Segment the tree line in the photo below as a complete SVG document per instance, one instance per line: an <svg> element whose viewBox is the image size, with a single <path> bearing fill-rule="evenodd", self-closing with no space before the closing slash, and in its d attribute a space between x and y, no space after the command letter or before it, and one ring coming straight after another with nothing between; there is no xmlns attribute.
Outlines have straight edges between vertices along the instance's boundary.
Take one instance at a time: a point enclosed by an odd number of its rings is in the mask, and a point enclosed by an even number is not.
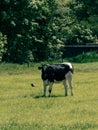
<svg viewBox="0 0 98 130"><path fill-rule="evenodd" d="M0 2L0 61L12 62L17 63L23 63L33 61L41 61L49 59L53 59L61 57L63 52L66 45L89 43L96 43L98 39L98 12L97 10L98 4L97 0L85 0L87 1L81 0L68 0L70 1L62 0L29 0L3 0L1 1Z"/></svg>

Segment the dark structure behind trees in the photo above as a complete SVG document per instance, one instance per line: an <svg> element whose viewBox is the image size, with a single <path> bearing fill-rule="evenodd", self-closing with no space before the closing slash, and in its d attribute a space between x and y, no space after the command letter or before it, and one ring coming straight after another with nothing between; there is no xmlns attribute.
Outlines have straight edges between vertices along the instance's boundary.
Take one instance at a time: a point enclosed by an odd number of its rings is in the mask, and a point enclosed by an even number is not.
<svg viewBox="0 0 98 130"><path fill-rule="evenodd" d="M83 54L89 52L94 52L94 50L97 54L98 52L98 44L95 44L91 43L93 44L89 44L75 45L69 45L65 46L65 51L63 53L63 57L66 58L74 57L80 54Z"/></svg>

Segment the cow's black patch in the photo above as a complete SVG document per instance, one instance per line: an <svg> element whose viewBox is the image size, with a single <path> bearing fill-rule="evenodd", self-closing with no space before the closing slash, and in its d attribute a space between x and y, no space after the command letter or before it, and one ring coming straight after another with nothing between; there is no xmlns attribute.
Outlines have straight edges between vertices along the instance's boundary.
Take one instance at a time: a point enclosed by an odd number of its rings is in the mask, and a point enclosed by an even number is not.
<svg viewBox="0 0 98 130"><path fill-rule="evenodd" d="M61 81L65 79L65 75L70 71L72 71L72 70L68 64L54 64L52 65L43 65L42 68L42 79L45 80L49 80L50 82L54 82L54 80L59 81Z"/></svg>

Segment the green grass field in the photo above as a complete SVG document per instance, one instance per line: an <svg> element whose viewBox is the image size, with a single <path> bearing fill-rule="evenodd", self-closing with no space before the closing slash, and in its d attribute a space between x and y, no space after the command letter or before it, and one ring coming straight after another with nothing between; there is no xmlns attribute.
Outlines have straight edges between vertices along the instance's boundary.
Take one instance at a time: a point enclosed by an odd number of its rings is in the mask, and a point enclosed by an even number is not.
<svg viewBox="0 0 98 130"><path fill-rule="evenodd" d="M35 64L29 68L25 65L4 64L0 64L0 130L98 130L98 62L93 62L95 63L75 64L74 65L75 71L73 77L74 91L75 95L74 96L70 96L70 88L68 97L64 97L64 89L62 83L58 84L53 85L52 97L42 97L43 91L42 81L40 77L41 71L37 70L38 64ZM30 85L32 83L36 84L34 88L33 89Z"/></svg>

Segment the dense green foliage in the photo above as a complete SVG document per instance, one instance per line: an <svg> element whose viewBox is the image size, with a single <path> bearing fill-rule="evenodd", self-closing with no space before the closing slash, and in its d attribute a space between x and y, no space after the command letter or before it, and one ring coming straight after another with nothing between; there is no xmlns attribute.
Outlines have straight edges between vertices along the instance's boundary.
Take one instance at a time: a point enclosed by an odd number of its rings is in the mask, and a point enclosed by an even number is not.
<svg viewBox="0 0 98 130"><path fill-rule="evenodd" d="M7 41L6 36L3 36L1 32L0 35L0 61L2 61L2 57L5 52L6 52L6 48L5 47L7 43Z"/></svg>
<svg viewBox="0 0 98 130"><path fill-rule="evenodd" d="M46 58L49 53L46 53L46 52L49 48L49 44L48 43L54 38L53 36L55 32L55 29L52 27L56 24L52 21L54 21L54 11L56 8L55 1L51 0L46 2L47 1L42 1L22 0L18 1L16 0L12 1L8 0L3 0L5 1L0 1L0 30L3 34L7 36L7 51L5 56L3 57L5 58L4 60L16 62L21 62L19 63L25 62L29 60L42 60Z"/></svg>
<svg viewBox="0 0 98 130"><path fill-rule="evenodd" d="M50 59L60 58L62 55L62 53L66 44L76 44L91 43L96 42L98 35L98 14L97 7L98 3L97 0L95 1L90 0L85 1L77 0L63 0L46 0L13 0L4 0L0 1L0 31L5 38L5 34L7 38L7 44L3 43L5 45L6 51L2 52L3 60L4 61L21 63L33 61L40 61Z"/></svg>
<svg viewBox="0 0 98 130"><path fill-rule="evenodd" d="M85 35L84 39L85 41L82 42L93 42L94 40L91 39L94 38L95 38L95 41L96 41L96 37L98 37L98 24L97 26L98 20L98 13L97 9L98 5L98 1L97 0L91 1L93 0L85 0L87 1L81 0L74 0L69 3L70 11L70 12L74 19L75 24L79 24L81 26L85 28L81 28L82 31L81 36L80 33L78 34L80 37L79 38L80 40L83 39L83 35ZM88 31L89 35L87 37L86 32L87 32L86 29L88 29ZM84 30L84 34L83 32ZM87 40L85 40L86 38Z"/></svg>

